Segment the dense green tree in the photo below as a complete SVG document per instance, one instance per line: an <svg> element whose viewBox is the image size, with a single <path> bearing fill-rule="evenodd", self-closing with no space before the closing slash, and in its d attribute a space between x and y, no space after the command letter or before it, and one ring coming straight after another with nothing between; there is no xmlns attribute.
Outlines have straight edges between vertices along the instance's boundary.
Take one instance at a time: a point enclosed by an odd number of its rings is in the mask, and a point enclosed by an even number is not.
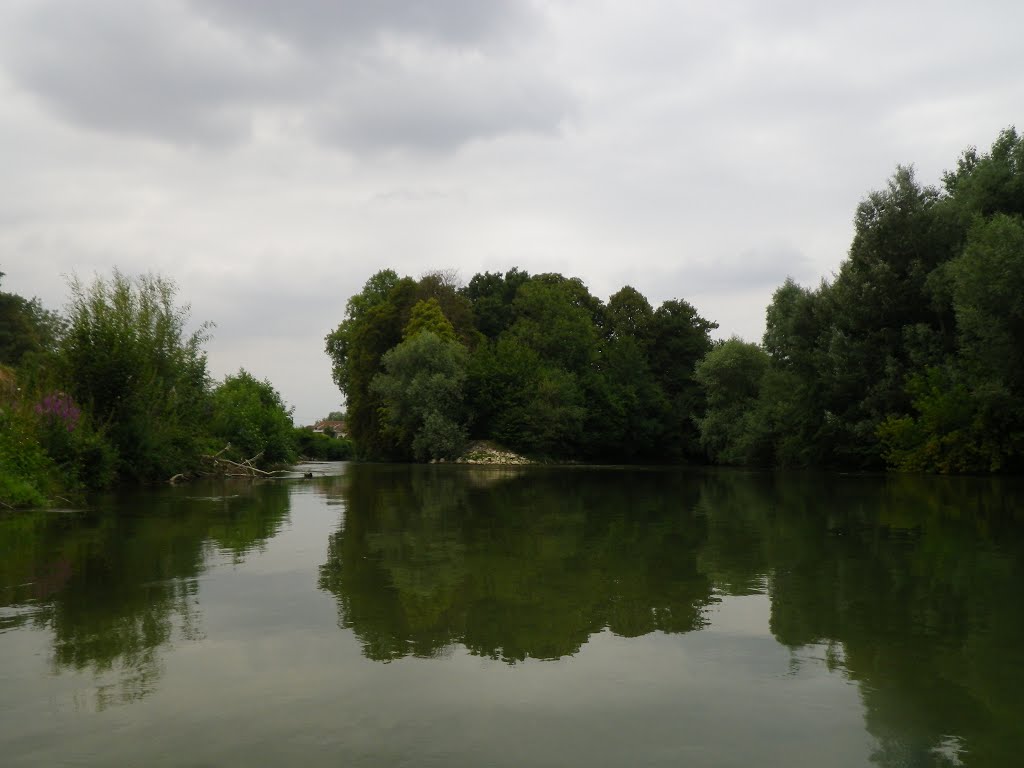
<svg viewBox="0 0 1024 768"><path fill-rule="evenodd" d="M830 415L833 371L827 350L832 338L832 306L828 285L824 283L816 290L805 289L789 278L775 292L766 312L766 328L762 345L771 358L773 371L760 398L775 401L760 403L761 416L778 423L780 432L776 453L776 462L788 466L817 466L830 461L833 434L837 427Z"/></svg>
<svg viewBox="0 0 1024 768"><path fill-rule="evenodd" d="M454 341L456 337L454 327L443 312L437 299L432 298L415 303L411 310L410 318L403 331L403 339L408 339L423 331L430 331L445 341Z"/></svg>
<svg viewBox="0 0 1024 768"><path fill-rule="evenodd" d="M571 458L579 454L579 442L586 414L583 391L575 374L555 366L541 363L520 381L514 391L512 404L503 409L495 421L494 436L503 442L522 451L548 457Z"/></svg>
<svg viewBox="0 0 1024 768"><path fill-rule="evenodd" d="M644 349L649 345L653 331L654 312L649 302L641 293L631 286L625 286L609 298L605 311L605 331L610 339L631 338Z"/></svg>
<svg viewBox="0 0 1024 768"><path fill-rule="evenodd" d="M514 319L513 302L520 287L531 278L527 272L514 268L503 274L487 272L475 275L461 292L471 303L477 329L487 338L493 340L510 327Z"/></svg>
<svg viewBox="0 0 1024 768"><path fill-rule="evenodd" d="M670 434L666 427L671 421L671 409L664 392L651 370L643 344L630 335L616 336L605 342L600 356L597 373L588 379L587 406L583 453L591 458L615 461L633 461L644 460L660 462L666 460L666 446L676 442L678 436Z"/></svg>
<svg viewBox="0 0 1024 768"><path fill-rule="evenodd" d="M38 299L29 300L19 295L0 291L0 365L17 366L26 354L52 349L60 328L60 323L57 315L43 308ZM5 273L0 272L0 284Z"/></svg>
<svg viewBox="0 0 1024 768"><path fill-rule="evenodd" d="M1019 469L1024 455L1024 299L1024 223L1019 216L1000 214L976 221L962 253L946 265L945 276L953 301L959 335L959 354L942 365L933 366L910 377L906 389L912 397L912 414L890 417L879 431L890 464L906 470L950 472L983 472Z"/></svg>
<svg viewBox="0 0 1024 768"><path fill-rule="evenodd" d="M147 275L131 278L115 270L110 280L98 278L88 287L76 278L71 283L71 298L66 310L67 326L57 347L66 391L91 414L116 449L119 459L119 473L125 478L137 480L164 479L189 468L199 454L206 421L208 384L205 354L202 349L209 325L188 333L189 309L175 304L176 286L164 277Z"/></svg>
<svg viewBox="0 0 1024 768"><path fill-rule="evenodd" d="M380 419L381 400L370 388L370 383L379 371L383 354L402 341L402 332L408 322L412 306L416 304L416 283L408 278L399 279L393 270L382 270L369 279L361 292L348 301L344 321L326 337L326 350L331 359L333 376L346 401L349 431L360 457L386 458L396 452L396 446L381 428Z"/></svg>
<svg viewBox="0 0 1024 768"><path fill-rule="evenodd" d="M950 257L954 242L937 217L938 190L918 184L911 168L900 167L884 190L871 193L858 207L855 222L855 235L848 257L827 294L831 305L831 331L827 344L829 366L828 409L835 419L834 426L838 431L835 461L847 466L876 467L882 463L876 433L879 424L891 413L905 412L910 402L904 387L906 376L912 372L911 353L905 345L904 328L913 325L940 328L943 314L936 309L926 280L935 267Z"/></svg>
<svg viewBox="0 0 1024 768"><path fill-rule="evenodd" d="M988 153L980 153L973 147L964 152L958 162L956 170L944 174L944 185L964 226L970 226L975 216L988 217L998 213L1024 216L1024 137L1011 127L1000 133Z"/></svg>
<svg viewBox="0 0 1024 768"><path fill-rule="evenodd" d="M590 295L578 279L566 279L559 275L539 275L520 287L513 303L515 319L509 331L511 335L538 353L543 360L568 372L580 373L594 363L598 351L598 331L594 322L595 315L600 313L600 303Z"/></svg>
<svg viewBox="0 0 1024 768"><path fill-rule="evenodd" d="M280 395L270 382L258 380L242 368L236 375L226 377L224 381L214 389L212 396L212 414L209 426L211 435L224 445L230 445L230 454L235 460L257 458L262 465L280 464L294 461L297 456L291 408L286 406Z"/></svg>
<svg viewBox="0 0 1024 768"><path fill-rule="evenodd" d="M694 418L703 410L703 396L692 374L695 365L711 346L709 332L716 326L700 317L686 301L667 302L656 312L639 292L628 286L613 295L607 308L578 279L550 273L533 276L514 268L505 273L476 274L457 295L471 306L474 326L463 328L449 316L444 297L458 314L462 312L449 291L455 280L445 273L429 273L417 283L388 274L388 292L381 291L379 275L350 308L350 315L327 340L336 378L348 402L350 428L362 455L383 458L409 456L410 433L384 425L383 390L368 383L381 371L385 353L426 330L468 347L464 419L473 438L493 438L521 451L556 458L574 457L607 460L677 460L701 455Z"/></svg>
<svg viewBox="0 0 1024 768"><path fill-rule="evenodd" d="M314 432L311 427L298 427L292 430L299 457L306 460L327 461L343 461L351 459L354 453L353 446L349 439L340 437L330 437L323 433Z"/></svg>
<svg viewBox="0 0 1024 768"><path fill-rule="evenodd" d="M384 354L381 361L383 371L376 375L371 385L372 392L381 398L382 427L403 454L421 460L453 457L461 451L466 438L464 394L468 353L459 343L441 338L434 331L421 331Z"/></svg>
<svg viewBox="0 0 1024 768"><path fill-rule="evenodd" d="M695 377L705 390L707 402L707 412L698 421L702 445L714 461L725 464L772 464L771 435L766 432L757 416L758 403L762 390L762 382L769 370L770 358L760 347L734 337L713 348L696 367Z"/></svg>
<svg viewBox="0 0 1024 768"><path fill-rule="evenodd" d="M475 346L479 334L475 326L471 301L461 292L457 274L452 269L426 272L416 283L416 296L421 301L436 303L441 312L452 328L456 337L465 345L469 347Z"/></svg>
<svg viewBox="0 0 1024 768"><path fill-rule="evenodd" d="M711 332L717 328L717 324L702 317L692 305L683 300L674 299L666 301L655 311L651 325L651 339L648 354L651 370L667 402L667 410L664 416L665 440L660 453L664 460L703 460L705 455L701 446L696 420L704 414L705 396L702 386L695 378L695 367L712 348Z"/></svg>
<svg viewBox="0 0 1024 768"><path fill-rule="evenodd" d="M936 307L945 307L952 320L944 322L940 339L916 326L904 329L905 335L914 339L916 366L907 376L905 389L911 406L890 415L877 431L890 464L901 469L948 472L1018 471L1024 464L1024 357L1020 351L1024 342L1024 314L1020 298L1024 283L1024 227L1020 221L1024 206L1024 143L1012 128L999 136L990 153L980 154L973 148L963 154L955 172L946 173L942 215L960 230L954 255L932 271L926 281Z"/></svg>
<svg viewBox="0 0 1024 768"><path fill-rule="evenodd" d="M1017 394L1024 395L1024 216L999 213L986 220L979 220L971 230L964 252L949 264L961 353L965 365L979 376L998 381Z"/></svg>
<svg viewBox="0 0 1024 768"><path fill-rule="evenodd" d="M666 444L674 441L667 427L671 420L670 404L664 390L652 371L649 354L654 332L654 312L646 298L631 286L626 286L610 297L603 314L602 328L604 335L595 364L582 379L586 392L587 409L581 451L588 458L614 461L665 460Z"/></svg>
<svg viewBox="0 0 1024 768"><path fill-rule="evenodd" d="M1017 465L1024 434L1022 331L1020 300L1024 270L1021 218L1024 206L1024 144L1012 128L999 136L988 154L970 148L944 180L944 190L919 185L910 168L899 168L885 189L871 193L856 210L854 241L835 279L811 292L789 281L777 291L767 313L764 343L772 361L773 376L785 375L785 383L776 387L790 402L776 402L775 418L783 418L787 433L776 442L776 460L800 464L866 468L880 466L883 459L899 468L935 471L1006 471ZM762 414L773 410L761 403Z"/></svg>

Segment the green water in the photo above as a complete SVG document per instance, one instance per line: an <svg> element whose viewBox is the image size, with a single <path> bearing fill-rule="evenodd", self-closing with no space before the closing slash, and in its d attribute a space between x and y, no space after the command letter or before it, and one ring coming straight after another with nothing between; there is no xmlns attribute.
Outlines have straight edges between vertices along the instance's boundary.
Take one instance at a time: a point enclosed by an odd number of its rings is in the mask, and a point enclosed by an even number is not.
<svg viewBox="0 0 1024 768"><path fill-rule="evenodd" d="M577 468L513 470L321 464L313 481L192 485L99 499L90 511L0 514L0 766L1015 766L1024 764L1024 495L1020 482L971 479L853 477Z"/></svg>

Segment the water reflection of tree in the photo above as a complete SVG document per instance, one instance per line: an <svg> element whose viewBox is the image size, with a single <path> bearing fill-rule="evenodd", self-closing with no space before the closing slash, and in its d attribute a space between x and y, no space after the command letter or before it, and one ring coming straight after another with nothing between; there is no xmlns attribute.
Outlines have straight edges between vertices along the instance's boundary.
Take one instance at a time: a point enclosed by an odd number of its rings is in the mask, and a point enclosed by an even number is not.
<svg viewBox="0 0 1024 768"><path fill-rule="evenodd" d="M696 570L696 553L705 533L702 520L692 512L698 487L690 480L661 473L631 473L626 484L621 473L590 472L556 473L534 472L499 483L480 482L470 471L396 470L392 468L354 467L347 482L345 524L329 541L327 563L322 567L320 585L338 596L341 626L354 629L370 658L386 660L408 655L434 656L458 641L476 654L509 661L531 658L552 659L576 653L590 635L605 628L630 637L654 631L687 631L705 624L703 609L712 601L710 582Z"/></svg>
<svg viewBox="0 0 1024 768"><path fill-rule="evenodd" d="M1020 692L1024 689L1024 669L1014 652L1024 631L1024 539L1014 499L1023 498L1004 481L896 477L777 483L773 496L761 504L765 512L764 545L771 563L772 631L781 642L793 647L822 642L842 643L845 673L860 684L868 729L880 742L873 761L883 766L954 765L959 748L967 749L969 766L1014 765L1024 738Z"/></svg>
<svg viewBox="0 0 1024 768"><path fill-rule="evenodd" d="M431 656L459 642L477 654L501 659L556 658L576 652L592 633L605 629L630 637L654 631L685 632L701 627L715 594L770 594L770 629L778 641L794 649L824 645L829 668L860 685L868 731L878 740L874 761L881 766L1014 765L1024 736L1020 691L1024 690L1024 667L1014 653L1024 632L1024 495L1008 481L899 477L851 477L718 472L705 475L603 471L533 472L498 483L481 483L457 469L354 467L341 491L346 506L344 527L332 536L319 584L337 596L341 625L355 631L370 658L387 660L409 655Z"/></svg>
<svg viewBox="0 0 1024 768"><path fill-rule="evenodd" d="M173 643L202 637L198 604L198 579L211 546L231 556L236 562L274 535L288 514L288 489L283 486L238 486L217 497L189 498L195 488L179 488L102 501L95 512L74 514L28 513L1 519L0 604L17 609L9 626L28 621L53 632L53 668L89 671L105 680L97 689L96 707L137 699L151 691L162 673L161 649Z"/></svg>

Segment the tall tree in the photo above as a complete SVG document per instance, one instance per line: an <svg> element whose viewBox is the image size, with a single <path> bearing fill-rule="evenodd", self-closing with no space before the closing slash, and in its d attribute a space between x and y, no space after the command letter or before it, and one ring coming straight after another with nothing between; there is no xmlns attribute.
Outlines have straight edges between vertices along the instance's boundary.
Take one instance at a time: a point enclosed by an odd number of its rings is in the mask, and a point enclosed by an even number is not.
<svg viewBox="0 0 1024 768"><path fill-rule="evenodd" d="M704 458L696 422L704 413L705 404L703 387L695 377L695 367L712 348L710 333L719 325L702 317L692 305L683 300L672 299L664 302L654 313L651 326L651 340L648 353L652 372L667 401L668 407L664 423L666 439L662 449L664 459L696 461Z"/></svg>
<svg viewBox="0 0 1024 768"><path fill-rule="evenodd" d="M29 300L19 295L0 291L0 365L17 366L26 354L51 349L59 331L59 319L55 314L44 309L38 299ZM0 284L5 274L0 271Z"/></svg>
<svg viewBox="0 0 1024 768"><path fill-rule="evenodd" d="M443 339L431 330L424 330L412 336L384 354L381 361L383 370L372 379L371 390L381 398L382 426L403 453L418 460L449 458L458 454L464 445L466 433L463 389L466 377L467 353L464 347L455 341Z"/></svg>
<svg viewBox="0 0 1024 768"><path fill-rule="evenodd" d="M148 275L131 278L115 270L110 280L98 278L88 287L77 279L71 281L71 298L66 310L67 326L58 347L66 391L93 414L96 423L105 429L120 458L119 469L122 476L138 480L163 479L186 469L197 458L206 415L208 378L203 344L208 337L208 323L189 333L189 307L176 305L177 286L163 277Z"/></svg>
<svg viewBox="0 0 1024 768"><path fill-rule="evenodd" d="M361 293L351 298L347 304L345 320L326 338L326 352L331 357L334 379L345 398L349 417L348 428L359 456L366 458L387 458L398 449L381 428L380 419L381 399L370 388L371 381L379 371L383 354L402 341L402 333L409 321L411 310L418 300L416 283L408 278L399 279L393 270L384 270L369 278Z"/></svg>
<svg viewBox="0 0 1024 768"><path fill-rule="evenodd" d="M771 437L757 420L758 403L762 390L762 383L769 370L770 358L760 347L734 337L713 348L696 367L695 376L704 389L707 401L707 412L698 420L701 442L712 460L725 464L772 464L774 459L771 446Z"/></svg>

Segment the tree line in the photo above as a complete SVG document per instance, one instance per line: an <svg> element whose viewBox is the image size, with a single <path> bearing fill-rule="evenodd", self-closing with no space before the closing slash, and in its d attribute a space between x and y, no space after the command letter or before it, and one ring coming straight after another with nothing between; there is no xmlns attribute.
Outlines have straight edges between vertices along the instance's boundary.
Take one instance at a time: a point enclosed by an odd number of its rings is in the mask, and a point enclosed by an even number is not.
<svg viewBox="0 0 1024 768"><path fill-rule="evenodd" d="M88 285L75 278L70 283L70 298L63 313L48 311L37 301L0 291L0 504L7 506L36 506L121 483L148 483L197 472L205 456L216 454L235 461L250 459L258 468L290 463L300 455L316 456L332 450L347 458L346 444L293 427L291 411L271 383L242 370L219 381L211 380L203 347L209 336L209 323L188 332L189 308L176 304L176 286L165 278L149 275L130 277L116 270L110 278L98 278Z"/></svg>
<svg viewBox="0 0 1024 768"><path fill-rule="evenodd" d="M987 154L969 148L937 187L920 185L910 167L900 167L882 190L873 192L856 208L855 233L848 256L833 279L809 289L788 280L775 293L768 308L762 346L731 340L712 351L696 371L707 393L709 409L700 419L703 440L712 459L720 462L869 469L883 468L946 473L1020 472L1024 467L1024 139L1012 128L1001 133Z"/></svg>
<svg viewBox="0 0 1024 768"><path fill-rule="evenodd" d="M866 470L886 468L945 473L1021 472L1024 468L1024 139L1011 127L1000 134L987 153L968 148L936 188L919 183L910 167L899 167L884 189L870 193L858 206L850 252L833 278L807 288L787 279L771 297L762 343L711 339L717 325L678 297L656 307L630 285L602 301L578 278L519 270L474 275L464 286L451 273L433 272L416 279L382 269L348 302L342 322L325 340L335 380L345 398L351 443L293 429L290 410L272 385L243 370L216 383L208 373L204 348L211 326L188 331L189 307L176 304L176 285L163 277L114 275L87 283L71 280L69 301L61 314L47 310L37 301L0 291L0 504L31 505L120 482L152 482L196 470L202 456L230 445L225 456L285 464L298 456L345 459L353 449L365 459L421 461L457 457L470 439L489 439L534 457L595 462L703 463Z"/></svg>
<svg viewBox="0 0 1024 768"><path fill-rule="evenodd" d="M348 303L343 321L325 340L335 380L347 400L350 433L360 456L380 460L425 460L455 457L470 439L491 439L534 456L587 461L705 462L742 465L959 472L1020 472L1024 453L1024 141L1012 127L1002 132L987 153L968 148L938 187L920 185L911 167L899 167L884 189L870 193L856 209L854 242L835 276L810 289L788 279L775 292L766 312L766 330L760 345L736 338L715 342L710 334L717 326L680 298L655 307L637 290L627 285L603 303L579 279L552 273L532 275L519 269L474 275L465 286L443 271L414 279L389 270L378 271Z"/></svg>

